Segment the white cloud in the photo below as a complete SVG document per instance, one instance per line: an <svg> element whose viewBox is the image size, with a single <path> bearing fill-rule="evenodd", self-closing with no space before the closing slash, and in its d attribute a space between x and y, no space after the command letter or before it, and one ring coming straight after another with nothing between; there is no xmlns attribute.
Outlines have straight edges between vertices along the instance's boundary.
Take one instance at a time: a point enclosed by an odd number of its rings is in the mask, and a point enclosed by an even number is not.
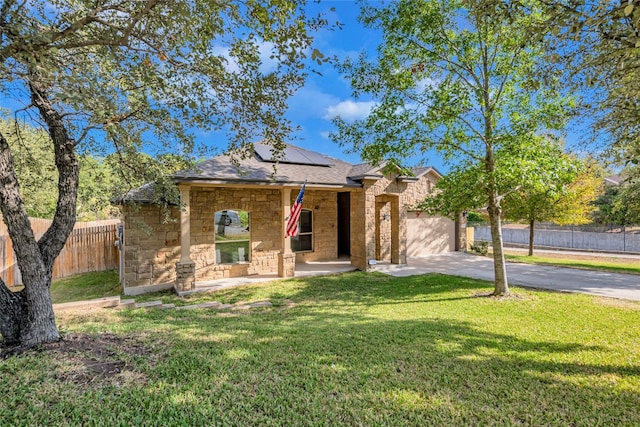
<svg viewBox="0 0 640 427"><path fill-rule="evenodd" d="M278 62L277 58L271 58L272 51L274 44L270 42L260 42L258 45L259 56L261 61L260 72L264 73L268 73L276 69ZM224 58L227 62L223 65L228 72L234 73L239 71L239 67L235 58L230 55L230 50L228 47L219 45L213 45L210 49L210 54Z"/></svg>
<svg viewBox="0 0 640 427"><path fill-rule="evenodd" d="M421 92L428 88L431 89L437 89L440 84L441 81L427 77L416 82L416 88Z"/></svg>
<svg viewBox="0 0 640 427"><path fill-rule="evenodd" d="M326 110L326 113L323 118L329 120L339 116L343 119L349 121L361 119L365 118L376 105L375 101L358 102L350 100L346 100L336 104L328 106Z"/></svg>

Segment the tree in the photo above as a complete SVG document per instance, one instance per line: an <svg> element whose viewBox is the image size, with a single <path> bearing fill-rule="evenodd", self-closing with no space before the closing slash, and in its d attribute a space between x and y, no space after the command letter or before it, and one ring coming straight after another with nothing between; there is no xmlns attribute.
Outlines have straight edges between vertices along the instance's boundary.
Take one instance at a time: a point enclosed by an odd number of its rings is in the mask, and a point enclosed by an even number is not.
<svg viewBox="0 0 640 427"><path fill-rule="evenodd" d="M533 77L537 62L543 54L541 40L531 37L532 32L545 25L546 19L533 1L507 2L488 0L402 0L385 6L363 5L361 19L364 25L382 30L383 39L376 58L369 60L364 52L358 60L348 60L339 67L350 78L355 96L370 94L378 102L367 118L349 123L339 118L335 120L338 130L333 138L361 152L365 159L378 163L386 156L405 157L409 154L432 148L439 150L449 162L455 163L454 174L469 172L472 179L466 184L482 189L483 203L489 214L494 252L495 295L509 294L501 234L502 199L505 194L499 189L504 175L517 175L520 171L508 165L501 172L497 167L499 152L518 152L534 136L563 127L569 102L558 94L554 85L543 86Z"/></svg>
<svg viewBox="0 0 640 427"><path fill-rule="evenodd" d="M572 224L576 225L590 222L590 215L593 210L592 202L595 198L601 183L601 179L594 172L585 161L572 157L564 152L559 144L543 139L541 144L530 161L535 173L530 175L528 180L519 185L517 190L509 194L505 199L503 203L505 218L517 221L526 221L529 227L529 242L528 255L533 256L535 222L549 221L562 225Z"/></svg>
<svg viewBox="0 0 640 427"><path fill-rule="evenodd" d="M57 197L57 184L58 175L54 160L54 156L49 135L41 129L34 128L28 124L10 120L2 120L0 124L0 132L5 135L14 157L16 174L20 185L20 190L27 214L32 217L52 219L55 213ZM125 185L119 181L118 170L103 160L88 154L78 156L79 166L78 201L76 211L78 220L91 220L111 218L118 216L117 208L110 205L110 198L122 193Z"/></svg>
<svg viewBox="0 0 640 427"><path fill-rule="evenodd" d="M640 56L637 51L640 46L640 3L636 0L623 1L549 0L544 2L551 20L549 27L553 29L550 35L547 28L541 30L548 43L550 64L554 66L560 65L566 72L564 81L575 90L583 93L582 105L586 116L593 127L598 141L607 141L612 154L623 164L640 162L640 149L638 143L640 136L640 80Z"/></svg>
<svg viewBox="0 0 640 427"><path fill-rule="evenodd" d="M640 167L635 165L630 165L623 169L620 174L623 181L618 185L608 185L604 187L604 190L593 203L597 210L594 214L594 220L599 223L624 226L634 224L640 224Z"/></svg>
<svg viewBox="0 0 640 427"><path fill-rule="evenodd" d="M57 172L48 134L42 130L10 120L1 120L0 125L0 133L5 135L13 154L15 171L20 183L21 194L27 214L32 217L45 218L52 218L55 212L57 193Z"/></svg>
<svg viewBox="0 0 640 427"><path fill-rule="evenodd" d="M31 229L16 173L16 159L4 133L0 133L0 209L12 240L25 286L21 292L13 292L0 282L0 331L5 344L26 347L59 339L49 292L53 263L71 232L76 218L79 168L78 151L113 155L123 167L148 177L148 171L143 170L142 151L154 155L167 151L188 158L194 154L193 130L226 130L229 136L229 147L237 153L247 152L251 142L259 136L281 146L292 125L283 118L287 98L304 83L307 51L312 41L311 32L327 24L323 18L306 16L303 2L255 0L245 2L223 1L151 0L125 2L118 0L70 0L30 1L5 0L0 7L0 91L13 109L13 114L48 133L58 175L56 208L51 226L37 242ZM313 50L312 59L322 61L322 55Z"/></svg>

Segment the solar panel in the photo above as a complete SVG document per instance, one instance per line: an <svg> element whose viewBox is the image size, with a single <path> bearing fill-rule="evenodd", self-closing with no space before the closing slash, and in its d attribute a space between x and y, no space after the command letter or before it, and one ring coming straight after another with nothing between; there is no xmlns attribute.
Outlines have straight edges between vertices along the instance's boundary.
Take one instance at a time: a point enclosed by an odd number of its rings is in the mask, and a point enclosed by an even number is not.
<svg viewBox="0 0 640 427"><path fill-rule="evenodd" d="M327 158L318 153L292 146L287 146L281 155L274 156L272 149L270 146L258 143L253 145L256 153L264 162L276 162L294 164L320 166L332 166L335 164Z"/></svg>
<svg viewBox="0 0 640 427"><path fill-rule="evenodd" d="M263 144L256 143L255 145L254 143L254 150L263 161L274 161L272 152L271 151L271 147Z"/></svg>

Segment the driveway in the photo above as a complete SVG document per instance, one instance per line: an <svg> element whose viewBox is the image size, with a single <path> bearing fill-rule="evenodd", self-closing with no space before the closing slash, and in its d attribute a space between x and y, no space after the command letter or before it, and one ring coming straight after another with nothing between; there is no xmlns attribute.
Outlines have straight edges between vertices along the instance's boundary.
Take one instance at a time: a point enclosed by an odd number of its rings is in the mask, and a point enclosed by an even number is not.
<svg viewBox="0 0 640 427"><path fill-rule="evenodd" d="M558 291L577 292L602 296L640 301L640 276L636 275L585 270L516 263L507 263L508 280L511 285L558 290ZM407 266L387 265L378 265L376 270L388 274L399 277L431 273L438 273L468 277L490 281L494 281L493 263L492 258L457 252L452 252L419 258L409 258Z"/></svg>

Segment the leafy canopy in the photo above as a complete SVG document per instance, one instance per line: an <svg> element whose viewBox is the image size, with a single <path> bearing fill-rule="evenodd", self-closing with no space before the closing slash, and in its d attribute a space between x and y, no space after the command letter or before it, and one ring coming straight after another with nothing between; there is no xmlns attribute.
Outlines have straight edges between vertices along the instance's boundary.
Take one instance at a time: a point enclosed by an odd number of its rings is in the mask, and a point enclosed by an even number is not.
<svg viewBox="0 0 640 427"><path fill-rule="evenodd" d="M138 175L150 175L138 157L141 151L151 155L168 152L189 158L194 154L194 131L227 130L230 148L246 149L249 143L263 137L278 144L292 131L292 124L283 118L287 98L303 85L313 31L328 24L322 17L307 17L303 2L250 0L246 2L223 1L150 0L132 2L75 0L24 1L6 0L0 11L0 92L14 107L14 112L36 125L41 124L31 99L30 84L37 82L47 89L43 94L64 119L64 125L80 150L104 156L114 152L120 163ZM321 53L313 51L313 59L324 61Z"/></svg>

